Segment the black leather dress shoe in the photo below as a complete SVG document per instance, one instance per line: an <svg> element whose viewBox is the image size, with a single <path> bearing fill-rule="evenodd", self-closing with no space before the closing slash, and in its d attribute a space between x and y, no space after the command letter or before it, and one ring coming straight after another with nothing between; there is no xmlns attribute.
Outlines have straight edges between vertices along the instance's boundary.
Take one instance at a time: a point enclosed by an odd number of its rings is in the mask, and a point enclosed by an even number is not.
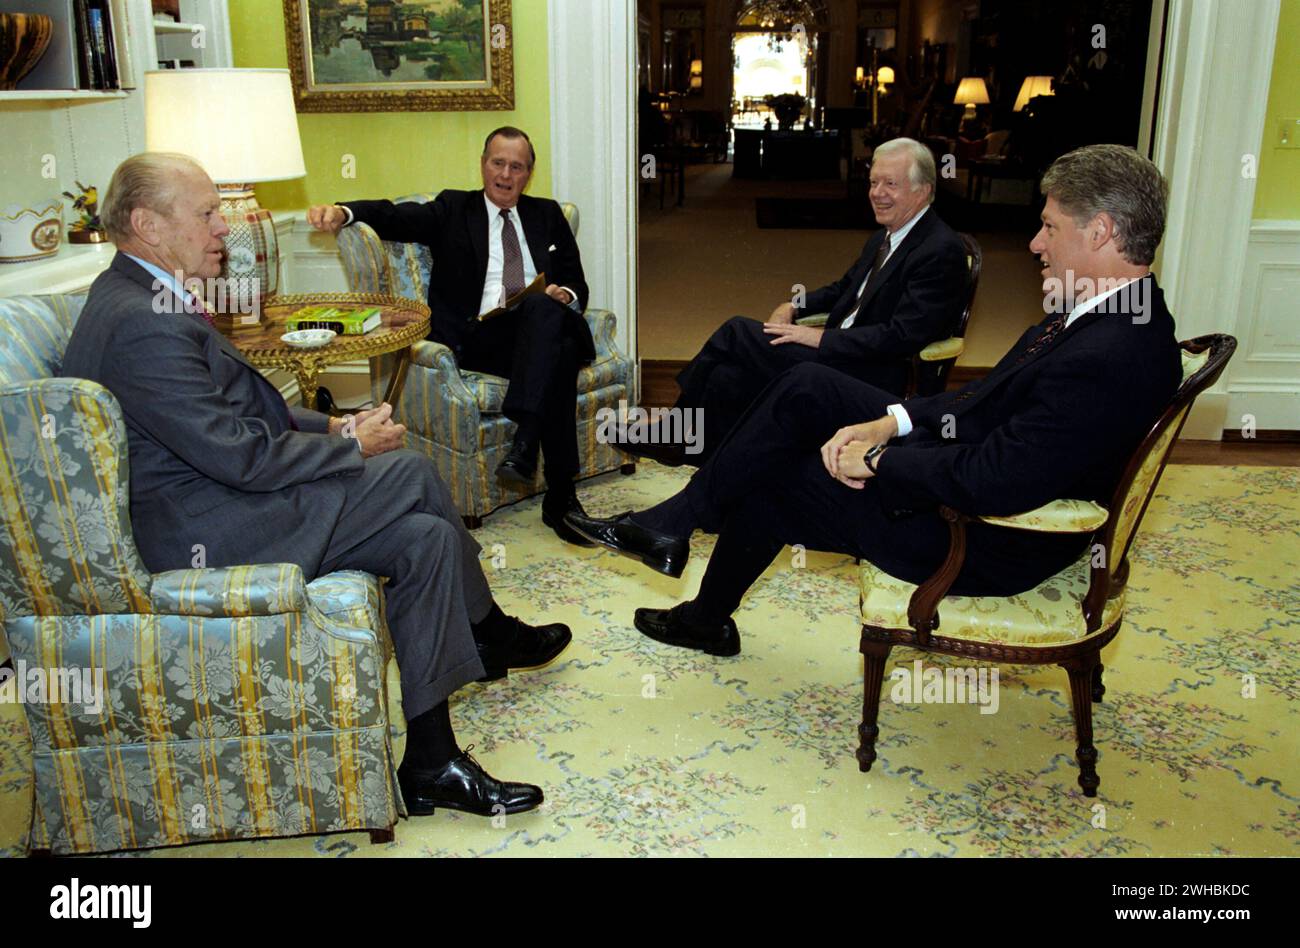
<svg viewBox="0 0 1300 948"><path fill-rule="evenodd" d="M496 472L497 479L510 485L527 488L532 486L536 475L537 445L516 439L509 453Z"/></svg>
<svg viewBox="0 0 1300 948"><path fill-rule="evenodd" d="M700 650L710 655L726 657L738 655L741 651L738 630L734 621L729 618L722 624L700 624L689 622L682 618L680 605L670 610L639 608L634 612L634 625L643 634L664 644Z"/></svg>
<svg viewBox="0 0 1300 948"><path fill-rule="evenodd" d="M550 663L564 651L572 640L572 633L568 626L558 623L535 627L526 624L517 619L512 619L516 626L514 635L510 641L500 644L477 643L478 653L486 673L477 681L484 682L495 681L506 677L510 668L521 669L541 667Z"/></svg>
<svg viewBox="0 0 1300 948"><path fill-rule="evenodd" d="M437 771L423 771L399 766L398 778L404 802L411 816L433 814L438 807L449 808L484 816L519 813L534 809L545 800L541 788L529 784L500 781L488 774L469 753L472 746Z"/></svg>
<svg viewBox="0 0 1300 948"><path fill-rule="evenodd" d="M587 538L609 549L637 559L654 570L674 578L680 578L687 561L689 552L689 539L669 536L640 526L631 521L632 511L612 518L594 518L570 512L565 515L565 523Z"/></svg>
<svg viewBox="0 0 1300 948"><path fill-rule="evenodd" d="M558 503L549 503L549 493L542 506L542 522L555 532L558 537L566 542L583 547L591 547L595 544L581 535L564 523L564 517L566 513L572 512L584 517L587 513L575 495L571 493L566 500Z"/></svg>

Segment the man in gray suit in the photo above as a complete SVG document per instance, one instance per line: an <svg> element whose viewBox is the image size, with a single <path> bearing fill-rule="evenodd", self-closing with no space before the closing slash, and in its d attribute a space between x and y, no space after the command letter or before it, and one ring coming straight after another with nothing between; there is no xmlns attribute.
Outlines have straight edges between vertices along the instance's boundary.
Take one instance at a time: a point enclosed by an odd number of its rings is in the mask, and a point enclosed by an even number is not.
<svg viewBox="0 0 1300 948"><path fill-rule="evenodd" d="M441 806L487 815L528 811L544 799L539 787L495 780L457 746L446 704L451 693L472 680L504 677L507 668L536 666L553 660L571 641L569 628L558 624L534 628L503 614L495 604L478 561L479 546L465 529L450 496L427 457L402 449L404 427L392 423L388 404L347 421L287 406L279 393L212 324L191 286L220 276L226 228L215 187L200 166L185 156L147 153L127 159L115 172L103 203L103 221L119 253L93 285L68 346L61 373L100 382L118 398L128 429L132 526L141 555L151 572L190 567L201 550L206 566L296 562L309 579L340 569L359 569L387 578L387 616L401 673L409 740L398 775L409 810L417 815Z"/></svg>

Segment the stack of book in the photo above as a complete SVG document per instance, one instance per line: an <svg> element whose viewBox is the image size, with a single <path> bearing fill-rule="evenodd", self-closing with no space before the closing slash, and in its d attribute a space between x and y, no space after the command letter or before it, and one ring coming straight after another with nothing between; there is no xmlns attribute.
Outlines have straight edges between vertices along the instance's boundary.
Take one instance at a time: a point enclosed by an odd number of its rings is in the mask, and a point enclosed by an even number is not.
<svg viewBox="0 0 1300 948"><path fill-rule="evenodd" d="M18 85L23 90L113 90L135 88L135 70L132 58L129 20L127 12L129 0L24 0L20 5L23 12L45 14L51 18L53 29L49 47L37 65Z"/></svg>

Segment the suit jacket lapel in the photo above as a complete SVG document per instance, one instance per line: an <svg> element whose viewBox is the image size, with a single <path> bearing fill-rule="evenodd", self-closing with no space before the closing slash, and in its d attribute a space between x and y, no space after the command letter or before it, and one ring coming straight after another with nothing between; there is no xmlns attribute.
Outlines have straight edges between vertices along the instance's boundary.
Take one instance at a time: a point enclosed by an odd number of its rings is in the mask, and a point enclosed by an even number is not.
<svg viewBox="0 0 1300 948"><path fill-rule="evenodd" d="M928 207L913 226L901 244L893 250L881 271L873 276L862 297L860 309L865 309L870 301L889 274L898 267L915 246L921 242L933 226L934 216ZM883 242L883 230L880 238Z"/></svg>
<svg viewBox="0 0 1300 948"><path fill-rule="evenodd" d="M544 272L546 262L549 258L548 245L539 206L525 197L521 197L517 209L531 257L539 273Z"/></svg>
<svg viewBox="0 0 1300 948"><path fill-rule="evenodd" d="M473 193L468 203L467 220L470 241L473 248L477 267L477 278L476 285L481 295L486 277L489 257L488 240L490 225L486 208L484 191L481 189Z"/></svg>

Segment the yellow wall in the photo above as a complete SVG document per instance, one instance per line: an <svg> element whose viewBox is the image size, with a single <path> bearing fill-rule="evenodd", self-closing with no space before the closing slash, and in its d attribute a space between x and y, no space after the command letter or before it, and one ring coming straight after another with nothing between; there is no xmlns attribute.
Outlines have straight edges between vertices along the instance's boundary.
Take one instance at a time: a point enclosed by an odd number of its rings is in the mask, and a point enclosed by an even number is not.
<svg viewBox="0 0 1300 948"><path fill-rule="evenodd" d="M312 204L367 198L390 197L413 192L482 187L477 167L484 137L494 128L510 123L528 132L539 155L529 193L538 196L551 196L549 163L550 123L546 0L513 0L515 111L350 113L299 113L298 121L308 176L296 181L257 185L258 200L269 209L300 209ZM288 68L282 0L240 0L230 6L234 66ZM343 178L344 155L355 155L356 178Z"/></svg>
<svg viewBox="0 0 1300 948"><path fill-rule="evenodd" d="M1285 149L1276 147L1279 125L1283 118L1300 119L1300 0L1282 0L1263 140L1261 148L1254 212L1256 219L1300 219L1300 148Z"/></svg>

